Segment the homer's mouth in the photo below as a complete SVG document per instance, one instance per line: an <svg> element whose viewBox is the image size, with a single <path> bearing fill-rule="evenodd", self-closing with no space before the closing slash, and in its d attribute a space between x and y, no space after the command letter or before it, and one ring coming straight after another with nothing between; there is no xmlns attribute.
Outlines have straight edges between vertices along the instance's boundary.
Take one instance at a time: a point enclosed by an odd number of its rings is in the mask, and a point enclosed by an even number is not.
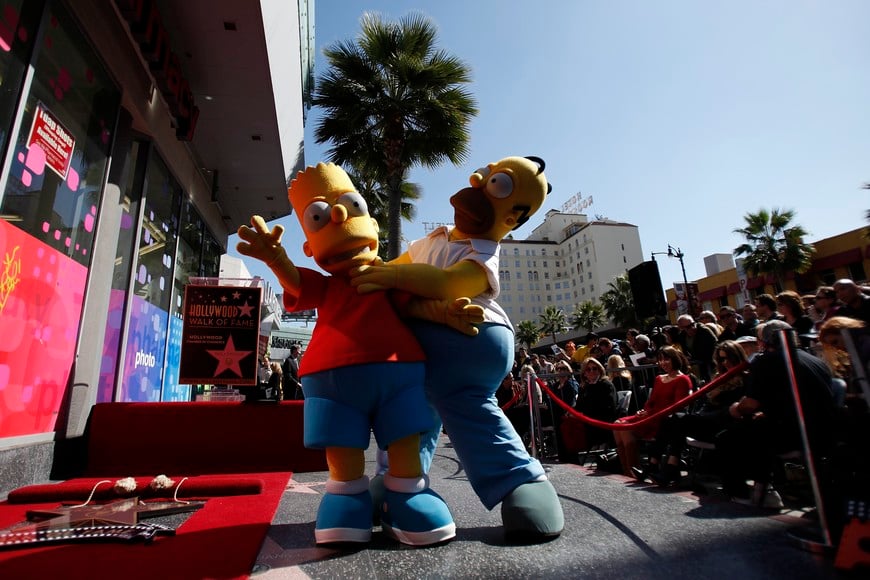
<svg viewBox="0 0 870 580"><path fill-rule="evenodd" d="M362 257L369 252L374 250L374 242L348 250L339 254L333 255L325 261L325 266L333 265L352 260L358 257Z"/></svg>

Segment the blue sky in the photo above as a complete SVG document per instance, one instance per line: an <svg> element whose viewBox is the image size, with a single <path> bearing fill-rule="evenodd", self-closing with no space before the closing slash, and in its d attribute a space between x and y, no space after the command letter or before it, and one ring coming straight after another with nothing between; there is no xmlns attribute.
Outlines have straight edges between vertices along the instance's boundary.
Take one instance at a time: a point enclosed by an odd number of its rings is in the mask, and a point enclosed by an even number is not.
<svg viewBox="0 0 870 580"><path fill-rule="evenodd" d="M744 214L777 207L796 210L796 222L809 231L809 242L867 225L863 215L870 206L870 191L860 188L870 180L870 67L868 61L870 1L800 1L728 0L697 2L671 0L603 2L581 0L540 0L534 3L508 0L367 1L315 0L316 76L326 70L322 47L358 35L360 15L369 10L395 20L414 10L430 17L439 30L438 45L471 66L474 81L469 87L481 111L471 125L470 157L464 166L412 171L410 180L422 186L423 196L415 223L403 223L403 236L409 241L424 236L423 221L452 222L449 196L467 184L468 175L476 168L509 155L542 156L553 191L546 205L514 235L522 239L540 224L547 209L558 209L578 192L594 201L586 213L638 225L644 258L671 245L682 249L689 281L705 276L703 257L716 253L729 253L744 240L731 231L744 225ZM303 239L295 214L276 222L286 225L284 246L298 266L317 268L301 251ZM326 160L326 147L315 144L312 135L320 113L313 108L308 115L305 148L307 165ZM682 279L679 262L657 257L664 287ZM254 260L245 259L251 274L265 276L279 293L281 289L270 272ZM230 254L235 254L236 235L230 237Z"/></svg>

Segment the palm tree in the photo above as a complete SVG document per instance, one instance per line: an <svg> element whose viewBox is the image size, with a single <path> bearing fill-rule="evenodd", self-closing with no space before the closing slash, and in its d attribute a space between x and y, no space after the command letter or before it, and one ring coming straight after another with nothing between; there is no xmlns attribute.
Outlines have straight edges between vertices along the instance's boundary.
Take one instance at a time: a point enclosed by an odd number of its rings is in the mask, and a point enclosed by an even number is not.
<svg viewBox="0 0 870 580"><path fill-rule="evenodd" d="M623 328L628 327L637 326L639 322L635 311L633 295L631 289L628 274L624 273L616 277L608 284L609 289L602 294L600 298L609 319L613 320L616 325Z"/></svg>
<svg viewBox="0 0 870 580"><path fill-rule="evenodd" d="M388 240L388 258L398 257L401 241L401 185L410 168L419 165L433 169L448 161L458 166L466 160L469 149L469 123L477 113L475 99L462 87L471 81L470 69L461 61L435 46L436 32L434 24L424 15L412 14L395 23L386 21L377 15L365 14L361 21L361 32L355 41L340 41L326 48L324 54L329 64L326 72L319 80L312 102L325 110L313 133L317 144L331 142L328 157L339 165L351 164L368 169L384 186L389 198Z"/></svg>
<svg viewBox="0 0 870 580"><path fill-rule="evenodd" d="M539 315L540 323L540 332L543 334L548 334L552 336L553 344L557 344L556 333L563 331L567 324L567 319L563 310L554 306L547 306L544 312Z"/></svg>
<svg viewBox="0 0 870 580"><path fill-rule="evenodd" d="M592 332L596 328L604 325L606 321L605 311L603 306L590 300L587 300L577 305L575 309L572 313L572 324L575 329L584 329L588 332Z"/></svg>
<svg viewBox="0 0 870 580"><path fill-rule="evenodd" d="M803 238L809 234L801 226L791 224L796 212L792 210L781 210L775 207L771 212L761 208L757 213L748 213L743 217L746 223L745 227L733 230L745 237L747 241L734 249L735 256L744 256L744 266L747 272L754 276L761 274L773 274L779 289L784 288L783 282L787 272L804 273L812 266L813 246L803 242Z"/></svg>
<svg viewBox="0 0 870 580"><path fill-rule="evenodd" d="M539 328L534 322L527 320L517 323L515 334L516 338L520 345L526 345L526 347L530 349L540 339L541 335Z"/></svg>

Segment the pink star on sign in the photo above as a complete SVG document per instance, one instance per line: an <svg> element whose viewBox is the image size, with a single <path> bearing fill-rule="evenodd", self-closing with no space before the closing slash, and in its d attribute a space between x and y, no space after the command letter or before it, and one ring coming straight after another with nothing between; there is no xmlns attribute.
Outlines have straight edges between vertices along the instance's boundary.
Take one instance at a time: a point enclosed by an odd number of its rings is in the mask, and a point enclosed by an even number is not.
<svg viewBox="0 0 870 580"><path fill-rule="evenodd" d="M206 350L210 355L216 358L219 362L213 376L216 377L225 370L230 370L235 374L241 378L242 374L239 364L240 360L252 353L254 351L236 351L233 341L232 336L229 336L228 340L223 350Z"/></svg>
<svg viewBox="0 0 870 580"><path fill-rule="evenodd" d="M240 316L244 316L251 317L254 306L250 305L246 302L244 306L239 306L240 314Z"/></svg>

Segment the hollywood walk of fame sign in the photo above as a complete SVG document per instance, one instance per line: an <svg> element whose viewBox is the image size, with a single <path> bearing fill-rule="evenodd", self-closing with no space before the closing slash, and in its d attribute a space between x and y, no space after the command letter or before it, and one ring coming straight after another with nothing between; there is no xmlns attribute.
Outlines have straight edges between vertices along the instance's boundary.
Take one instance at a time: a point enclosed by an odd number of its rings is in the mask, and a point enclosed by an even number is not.
<svg viewBox="0 0 870 580"><path fill-rule="evenodd" d="M191 285L186 286L184 305L179 384L257 385L257 350L258 346L262 289L258 287Z"/></svg>

